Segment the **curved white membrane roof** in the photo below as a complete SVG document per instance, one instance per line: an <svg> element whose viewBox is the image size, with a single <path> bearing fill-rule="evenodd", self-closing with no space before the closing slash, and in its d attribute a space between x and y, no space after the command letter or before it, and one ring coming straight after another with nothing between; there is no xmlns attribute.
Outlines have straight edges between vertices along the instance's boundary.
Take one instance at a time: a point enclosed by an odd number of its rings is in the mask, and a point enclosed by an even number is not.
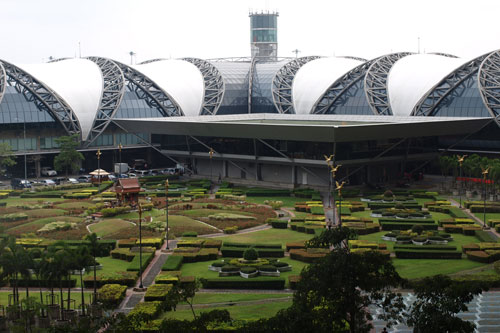
<svg viewBox="0 0 500 333"><path fill-rule="evenodd" d="M455 69L462 65L466 60L459 58L453 58L431 54L414 54L402 58L393 65L389 73L387 86L389 99L393 115L400 116L409 116L414 107L421 98L435 85Z"/></svg>
<svg viewBox="0 0 500 333"><path fill-rule="evenodd" d="M196 66L184 60L163 60L145 64L133 66L136 69L148 77L156 83L178 103L185 116L199 116L204 96L204 80L202 74Z"/></svg>
<svg viewBox="0 0 500 333"><path fill-rule="evenodd" d="M333 83L339 78L353 68L363 63L362 61L347 58L333 57L327 58L320 58L309 62L302 66L297 73L293 81L292 93L294 106L296 114L309 114L314 104L329 87Z"/></svg>
<svg viewBox="0 0 500 333"><path fill-rule="evenodd" d="M69 59L50 63L23 65L18 66L45 84L53 90L67 102L74 112L79 122L82 133L82 139L86 140L91 129L99 106L103 87L103 80L100 68L94 62L84 59Z"/></svg>

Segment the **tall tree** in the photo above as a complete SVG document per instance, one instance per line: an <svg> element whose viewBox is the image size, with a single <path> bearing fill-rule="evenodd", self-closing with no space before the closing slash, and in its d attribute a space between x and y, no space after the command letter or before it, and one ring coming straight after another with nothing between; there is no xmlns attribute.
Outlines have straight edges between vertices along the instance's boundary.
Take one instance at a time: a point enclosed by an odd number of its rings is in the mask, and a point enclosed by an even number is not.
<svg viewBox="0 0 500 333"><path fill-rule="evenodd" d="M94 288L93 297L93 304L97 304L97 296L96 275L96 266L97 264L96 257L100 254L102 247L98 240L96 233L92 233L92 234L86 236L86 240L89 241L89 249L91 254L93 258L93 271L94 275L93 280L93 290Z"/></svg>
<svg viewBox="0 0 500 333"><path fill-rule="evenodd" d="M4 172L6 167L12 166L16 164L16 162L13 157L12 151L10 145L7 143L0 143L0 173Z"/></svg>
<svg viewBox="0 0 500 333"><path fill-rule="evenodd" d="M433 277L424 278L414 289L417 299L411 306L406 316L408 326L414 327L414 332L474 332L475 324L471 322L463 320L456 316L459 312L464 312L468 309L466 304L473 300L474 296L481 293L484 288L480 285L461 282L453 282L450 277L442 275L438 275Z"/></svg>
<svg viewBox="0 0 500 333"><path fill-rule="evenodd" d="M58 171L65 170L67 176L69 171L75 172L79 170L80 162L84 160L84 155L76 150L79 145L78 134L74 134L70 136L62 136L55 139L60 148L60 152L54 159L54 168Z"/></svg>

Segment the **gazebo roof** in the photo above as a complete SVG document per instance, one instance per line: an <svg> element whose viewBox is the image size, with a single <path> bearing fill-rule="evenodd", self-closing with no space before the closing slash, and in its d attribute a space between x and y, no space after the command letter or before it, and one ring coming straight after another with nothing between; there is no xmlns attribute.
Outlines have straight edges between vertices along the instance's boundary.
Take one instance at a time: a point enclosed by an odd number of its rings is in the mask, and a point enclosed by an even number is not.
<svg viewBox="0 0 500 333"><path fill-rule="evenodd" d="M116 192L122 193L133 193L140 192L141 188L139 182L137 178L125 178L127 179L120 178L119 180L118 178L118 183L116 186Z"/></svg>

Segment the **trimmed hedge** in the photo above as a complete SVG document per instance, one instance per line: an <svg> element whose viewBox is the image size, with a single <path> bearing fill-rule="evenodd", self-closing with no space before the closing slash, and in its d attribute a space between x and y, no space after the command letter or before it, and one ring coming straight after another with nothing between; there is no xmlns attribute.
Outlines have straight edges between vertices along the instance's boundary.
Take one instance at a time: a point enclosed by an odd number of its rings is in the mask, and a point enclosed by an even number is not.
<svg viewBox="0 0 500 333"><path fill-rule="evenodd" d="M379 218L379 223L385 222L398 223L417 224L431 224L435 223L435 220L431 219L421 219L413 218L409 219L401 218Z"/></svg>
<svg viewBox="0 0 500 333"><path fill-rule="evenodd" d="M182 233L182 237L197 237L198 235L198 233L193 231L190 231Z"/></svg>
<svg viewBox="0 0 500 333"><path fill-rule="evenodd" d="M172 288L172 285L168 284L154 284L150 286L149 286L144 297L145 302L152 301L166 301L167 297L169 293Z"/></svg>
<svg viewBox="0 0 500 333"><path fill-rule="evenodd" d="M383 222L379 224L381 224L382 230L407 230L411 228L412 224L406 223L387 222ZM420 224L423 226L424 230L436 230L438 229L438 225L436 224ZM418 224L420 223L416 223L414 224Z"/></svg>
<svg viewBox="0 0 500 333"><path fill-rule="evenodd" d="M140 266L140 256L138 253L130 263L126 270L129 271L139 271L141 267ZM142 273L145 270L155 255L155 253L143 253L142 258Z"/></svg>
<svg viewBox="0 0 500 333"><path fill-rule="evenodd" d="M203 288L212 289L271 289L275 290L284 289L285 285L285 278L265 277L257 277L250 279L244 279L240 277L219 277L221 278L209 279L200 279Z"/></svg>
<svg viewBox="0 0 500 333"><path fill-rule="evenodd" d="M20 287L39 287L41 283L41 287L45 288L49 288L51 285L55 288L59 288L59 281L55 280L51 280L25 279L18 279L17 282L17 286ZM61 283L64 289L69 287L74 288L76 285L76 279L67 280L63 279ZM9 279L9 284L11 287L14 283L14 279Z"/></svg>
<svg viewBox="0 0 500 333"><path fill-rule="evenodd" d="M312 251L315 249L292 249L289 251L290 257L291 259L300 261L308 263L313 263L326 256L329 251L325 249L323 249L316 251Z"/></svg>
<svg viewBox="0 0 500 333"><path fill-rule="evenodd" d="M284 257L284 250L282 249L268 248L259 248L255 247L255 248L258 252L260 257L268 258L269 257L275 258L278 257ZM220 250L224 258L225 257L234 257L239 258L243 257L243 254L246 248L236 247L232 247L224 246L224 244Z"/></svg>
<svg viewBox="0 0 500 333"><path fill-rule="evenodd" d="M114 308L118 307L122 300L125 298L126 294L127 286L118 284L104 284L98 291L97 297L99 301L103 304L105 308Z"/></svg>
<svg viewBox="0 0 500 333"><path fill-rule="evenodd" d="M178 271L182 265L183 260L183 256L175 255L170 255L164 264L161 269L163 271Z"/></svg>
<svg viewBox="0 0 500 333"><path fill-rule="evenodd" d="M418 250L418 251L422 250L443 251L455 251L457 250L456 246L448 245L413 245L409 244L405 245L395 244L394 246L394 250L400 250L398 249L405 250Z"/></svg>
<svg viewBox="0 0 500 333"><path fill-rule="evenodd" d="M497 242L497 239L492 234L487 231L479 230L480 231L476 231L476 238L477 238L482 242Z"/></svg>
<svg viewBox="0 0 500 333"><path fill-rule="evenodd" d="M142 302L137 304L134 308L128 315L128 316L132 316L136 315L140 317L139 318L147 320L147 319L151 320L158 316L161 313L162 309L162 302L158 301L153 301L149 302Z"/></svg>
<svg viewBox="0 0 500 333"><path fill-rule="evenodd" d="M267 197L268 196L281 196L285 197L290 196L291 193L290 190L269 189L256 188L251 188L246 191L246 195L250 197L263 196Z"/></svg>
<svg viewBox="0 0 500 333"><path fill-rule="evenodd" d="M396 257L402 259L462 259L462 253L459 251L451 251L445 250L447 251L423 250L406 250L400 249L402 250L395 250Z"/></svg>
<svg viewBox="0 0 500 333"><path fill-rule="evenodd" d="M266 248L277 249L281 249L282 245L278 243L270 244L262 244L258 243L254 244L243 243L231 242L224 242L223 245L225 247L238 247L247 248L251 247L262 248L262 249Z"/></svg>
<svg viewBox="0 0 500 333"><path fill-rule="evenodd" d="M65 193L61 191L45 191L43 192L24 192L19 196L22 198L59 198Z"/></svg>
<svg viewBox="0 0 500 333"><path fill-rule="evenodd" d="M288 222L285 220L279 220L275 221L272 221L271 224L272 228L287 229L288 226Z"/></svg>

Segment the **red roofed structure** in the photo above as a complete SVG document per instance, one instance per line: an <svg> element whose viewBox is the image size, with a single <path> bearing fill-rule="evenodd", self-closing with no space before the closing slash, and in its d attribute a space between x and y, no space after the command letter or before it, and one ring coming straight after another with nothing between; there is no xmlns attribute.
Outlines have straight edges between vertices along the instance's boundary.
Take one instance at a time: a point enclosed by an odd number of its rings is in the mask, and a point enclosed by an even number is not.
<svg viewBox="0 0 500 333"><path fill-rule="evenodd" d="M141 188L139 182L137 178L120 178L115 186L115 190L119 197L121 202L126 201L132 203L138 202L139 193L141 192Z"/></svg>

